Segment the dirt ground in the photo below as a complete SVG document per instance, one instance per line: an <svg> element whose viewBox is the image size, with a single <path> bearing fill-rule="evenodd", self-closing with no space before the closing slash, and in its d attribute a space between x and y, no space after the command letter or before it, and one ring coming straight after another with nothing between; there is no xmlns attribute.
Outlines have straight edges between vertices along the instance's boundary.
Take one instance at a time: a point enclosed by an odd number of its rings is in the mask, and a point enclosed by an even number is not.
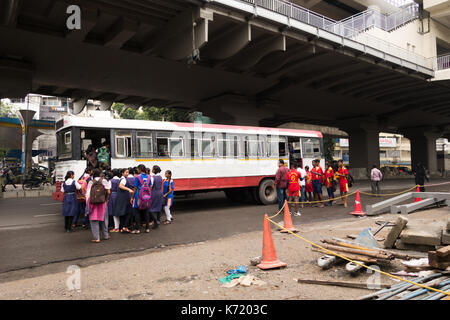
<svg viewBox="0 0 450 320"><path fill-rule="evenodd" d="M306 299L329 300L356 299L373 291L370 290L305 284L298 284L293 278L350 281L364 283L374 274L362 271L356 276L350 276L344 271L345 264L323 271L317 265L316 260L322 254L311 251L311 245L289 234L281 234L272 226L272 233L278 258L288 264L285 269L262 271L250 264L250 258L261 255L263 221L261 221L261 231L245 233L222 239L187 245L168 247L143 252L139 255L131 256L124 255L119 258L105 256L102 263L83 267L83 261L75 261L46 267L54 268L55 272L41 276L18 279L27 272L36 272L36 270L15 271L10 277L17 280L0 283L0 299L190 299L194 300L213 299ZM349 234L357 234L367 227L377 229L376 221L394 221L398 215L387 214L379 216L359 218L351 216L347 219L309 224L296 224L302 236L318 244L321 239L335 237L344 238ZM237 267L239 265L246 265L249 273L264 281L265 285L259 286L224 288L218 280L226 275L226 271ZM417 212L406 216L411 221L417 219L428 219L443 222L450 214L449 208L443 208ZM66 283L71 274L64 272L71 264L80 266L81 290L68 290ZM383 266L381 270L391 272L402 270L401 264L396 260L388 266ZM398 280L381 275L381 284L395 284ZM384 237L391 228L385 228L376 237Z"/></svg>

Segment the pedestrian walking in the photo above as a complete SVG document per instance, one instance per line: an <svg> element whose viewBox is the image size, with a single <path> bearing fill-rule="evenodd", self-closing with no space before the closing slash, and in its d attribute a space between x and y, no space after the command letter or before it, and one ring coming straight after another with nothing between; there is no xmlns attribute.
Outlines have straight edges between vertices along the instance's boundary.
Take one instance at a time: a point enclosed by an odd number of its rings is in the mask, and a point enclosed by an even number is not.
<svg viewBox="0 0 450 320"><path fill-rule="evenodd" d="M341 198L342 196L342 201L344 205L344 207L347 207L347 203L348 185L348 180L349 174L347 168L343 165L343 160L339 160L338 162L338 166L339 168L337 173L335 174L339 177L340 193Z"/></svg>
<svg viewBox="0 0 450 320"><path fill-rule="evenodd" d="M77 200L76 191L81 189L81 185L74 180L74 171L68 171L65 177L65 181L61 186L61 190L64 194L62 210L63 215L65 219L65 232L72 232L72 224L74 217L78 215L79 211L78 201Z"/></svg>
<svg viewBox="0 0 450 320"><path fill-rule="evenodd" d="M120 169L120 178L117 191L117 195L112 211L112 215L114 216L115 230L117 229L120 232L130 232L128 228L128 222L130 221L131 211L131 204L130 202L133 189L134 176L131 181L127 179L129 175L129 169Z"/></svg>
<svg viewBox="0 0 450 320"><path fill-rule="evenodd" d="M161 214L163 204L164 200L163 193L163 181L160 175L161 170L158 165L154 165L152 169L151 186L152 189L151 194L152 197L151 202L151 206L149 210L149 214L154 223L153 228L154 229L158 228L160 224Z"/></svg>
<svg viewBox="0 0 450 320"><path fill-rule="evenodd" d="M297 165L296 162L292 162L291 165L291 170L287 173L288 183L289 200L290 202L294 202L294 215L296 216L300 216L301 214L298 208L298 205L300 193L300 186L299 182L301 177L300 173L297 169Z"/></svg>
<svg viewBox="0 0 450 320"><path fill-rule="evenodd" d="M378 169L376 164L374 164L371 171L371 185L372 193L375 194L380 194L381 190L380 189L380 181L381 181L383 176L382 172Z"/></svg>
<svg viewBox="0 0 450 320"><path fill-rule="evenodd" d="M311 170L312 178L312 182L314 198L315 201L322 201L322 182L324 179L324 174L322 168L321 169L319 160L314 160L313 163L313 167ZM321 208L325 207L323 203L318 202L317 206L321 207Z"/></svg>
<svg viewBox="0 0 450 320"><path fill-rule="evenodd" d="M103 177L100 169L95 169L93 172L93 179L89 182L86 195L87 200L87 204L89 207L89 218L93 237L92 242L96 243L100 243L100 233L102 234L104 240L108 240L109 238L108 228L105 221L109 218L106 213L107 208L107 204L110 194L111 184Z"/></svg>
<svg viewBox="0 0 450 320"><path fill-rule="evenodd" d="M420 192L425 192L425 181L426 179L428 183L429 181L429 179L426 174L426 171L421 162L417 163L415 170L414 169L415 181L416 185L419 185Z"/></svg>
<svg viewBox="0 0 450 320"><path fill-rule="evenodd" d="M288 183L287 178L287 174L289 170L286 167L282 158L278 162L278 169L275 176L274 184L276 188L277 193L278 205L280 211L283 206L285 201L286 199L287 201L287 191L286 193Z"/></svg>
<svg viewBox="0 0 450 320"><path fill-rule="evenodd" d="M329 199L333 199L335 197L334 192L334 171L331 165L331 163L327 162L326 167L325 177L326 185L328 196ZM329 206L332 206L332 201L334 200L330 200L328 203Z"/></svg>
<svg viewBox="0 0 450 320"><path fill-rule="evenodd" d="M164 223L165 225L170 224L172 223L173 219L172 215L171 214L171 210L170 210L173 203L173 198L174 182L172 178L172 172L168 169L165 173L165 178L163 186L164 209L166 216L166 220Z"/></svg>
<svg viewBox="0 0 450 320"><path fill-rule="evenodd" d="M10 166L7 170L6 175L6 182L3 187L3 191L6 191L6 187L9 183L10 184L14 187L15 190L17 188L15 184L14 183L14 174Z"/></svg>
<svg viewBox="0 0 450 320"><path fill-rule="evenodd" d="M118 193L119 184L121 180L118 176L120 175L119 170L115 168L112 172L113 177L110 181L111 185L111 195L108 202L108 215L113 218L111 219L113 220L111 226L111 232L119 232L120 230L120 220L119 216L115 216L114 213L114 208L116 200Z"/></svg>
<svg viewBox="0 0 450 320"><path fill-rule="evenodd" d="M146 168L142 163L137 168L138 175L135 179L134 184L134 190L132 202L134 215L135 224L132 229L131 234L139 234L140 230L141 218L144 218L146 221L146 232L149 232L148 210L150 209L151 201L151 180L146 172Z"/></svg>
<svg viewBox="0 0 450 320"><path fill-rule="evenodd" d="M77 226L78 220L81 215L82 219L82 228L85 229L87 228L86 204L86 196L88 181L90 181L90 175L88 172L92 171L90 169L86 169L84 174L82 175L78 181L78 182L81 186L81 189L77 191L77 199L79 208L79 212L74 218L72 227L74 228Z"/></svg>

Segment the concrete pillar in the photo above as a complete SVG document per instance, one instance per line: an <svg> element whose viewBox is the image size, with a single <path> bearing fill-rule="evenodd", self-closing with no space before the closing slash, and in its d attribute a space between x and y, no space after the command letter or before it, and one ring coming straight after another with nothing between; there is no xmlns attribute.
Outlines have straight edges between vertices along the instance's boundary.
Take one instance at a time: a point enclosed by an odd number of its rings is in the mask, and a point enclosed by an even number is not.
<svg viewBox="0 0 450 320"><path fill-rule="evenodd" d="M19 118L21 122L22 128L22 157L21 161L22 169L22 173L28 172L31 167L32 161L32 142L33 140L30 134L29 127L32 121L33 117L36 112L32 110L19 110Z"/></svg>
<svg viewBox="0 0 450 320"><path fill-rule="evenodd" d="M348 133L349 139L349 160L350 168L349 170L354 179L364 180L369 178L370 170L375 163L379 167L380 163L379 150L379 135L378 122L373 119L353 119L340 126L340 129Z"/></svg>
<svg viewBox="0 0 450 320"><path fill-rule="evenodd" d="M410 140L411 146L411 162L413 169L418 163L422 163L429 172L431 176L439 176L437 162L436 140L442 135L438 132L434 131L429 131L425 128L416 128L405 131L405 136Z"/></svg>

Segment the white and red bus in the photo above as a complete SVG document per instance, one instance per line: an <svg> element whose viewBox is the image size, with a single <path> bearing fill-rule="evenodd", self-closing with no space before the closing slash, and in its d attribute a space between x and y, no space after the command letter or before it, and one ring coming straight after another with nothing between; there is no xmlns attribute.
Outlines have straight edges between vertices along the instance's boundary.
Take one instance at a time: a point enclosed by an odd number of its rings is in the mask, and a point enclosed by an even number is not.
<svg viewBox="0 0 450 320"><path fill-rule="evenodd" d="M176 183L176 193L188 193L223 190L231 200L246 200L248 197L261 204L276 203L276 192L273 185L278 159L284 159L287 166L294 159L301 165L311 167L312 159L320 159L322 168L324 164L322 135L319 131L209 124L166 122L116 119L102 119L85 117L67 116L56 122L57 136L57 154L56 173L57 189L54 195L54 199L61 199L60 186L67 171L72 170L77 178L81 176L87 165L87 161L82 157L89 144L98 149L104 141L109 144L111 155L110 168L128 168L143 164L148 168L158 164L163 171L171 170Z"/></svg>

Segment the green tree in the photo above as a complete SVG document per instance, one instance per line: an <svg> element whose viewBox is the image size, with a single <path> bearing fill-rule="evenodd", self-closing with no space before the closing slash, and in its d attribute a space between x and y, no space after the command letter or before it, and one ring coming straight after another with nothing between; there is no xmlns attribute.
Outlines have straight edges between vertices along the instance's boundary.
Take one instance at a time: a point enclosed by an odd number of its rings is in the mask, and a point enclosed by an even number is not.
<svg viewBox="0 0 450 320"><path fill-rule="evenodd" d="M325 159L328 160L332 161L334 157L335 145L336 145L335 140L335 139L330 136L324 136L323 142L324 144L324 151Z"/></svg>
<svg viewBox="0 0 450 320"><path fill-rule="evenodd" d="M114 103L112 109L118 114L121 119L129 119L146 120L163 121L188 122L192 120L191 112L186 111L172 108L160 107L154 107L144 106L139 110L134 110L130 108L125 109L125 105L122 103Z"/></svg>
<svg viewBox="0 0 450 320"><path fill-rule="evenodd" d="M122 103L114 103L114 104L112 107L113 110L118 114L121 119L136 119L138 112L135 110L130 108L126 108L125 110L125 105Z"/></svg>
<svg viewBox="0 0 450 320"><path fill-rule="evenodd" d="M1 100L0 102L0 117L17 118L17 116L16 111L12 105L4 103Z"/></svg>

